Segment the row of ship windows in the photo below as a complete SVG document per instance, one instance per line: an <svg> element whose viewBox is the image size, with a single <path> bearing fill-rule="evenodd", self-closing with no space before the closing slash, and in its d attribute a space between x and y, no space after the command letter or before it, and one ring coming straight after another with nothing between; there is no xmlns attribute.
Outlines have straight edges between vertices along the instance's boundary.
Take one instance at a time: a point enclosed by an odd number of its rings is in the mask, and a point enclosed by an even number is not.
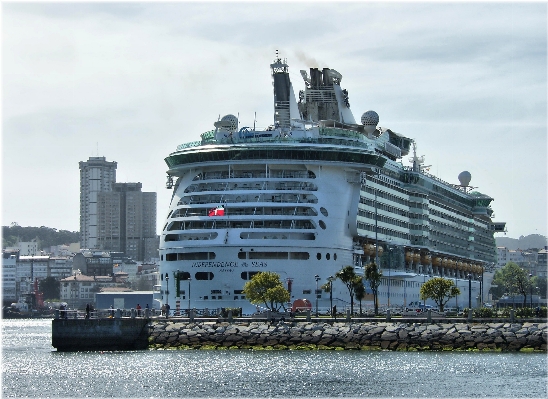
<svg viewBox="0 0 548 399"><path fill-rule="evenodd" d="M176 231L200 229L285 229L305 229L312 230L316 228L315 223L311 220L253 220L249 221L241 220L209 220L205 221L183 221L173 222L168 226L167 231ZM318 223L322 229L326 229L326 223L320 220ZM171 235L166 236L166 241L176 241L175 237L168 239Z"/></svg>
<svg viewBox="0 0 548 399"><path fill-rule="evenodd" d="M286 190L317 191L318 189L316 185L311 183L299 181L291 182L267 181L261 181L263 182L249 183L226 183L222 182L214 183L210 183L190 184L183 192L188 193L209 191L216 192L220 191L247 190L270 190L275 191Z"/></svg>
<svg viewBox="0 0 548 399"><path fill-rule="evenodd" d="M427 225L407 223L407 222L392 218L381 215L377 215L377 221L384 223L389 224L407 229L417 231L415 230L422 231L428 231L429 229ZM359 212L359 216L361 216L374 221L375 217L374 213L368 212Z"/></svg>
<svg viewBox="0 0 548 399"><path fill-rule="evenodd" d="M317 213L315 209L311 207L294 206L278 207L268 207L262 206L258 207L254 206L244 207L234 207L223 207L224 216L241 215L248 215L253 216L257 215L266 216L274 215L295 216L317 216ZM211 207L205 207L201 208L182 208L177 210L170 215L171 219L182 217L204 217L209 216L213 211ZM321 208L322 212L327 216L327 211L323 208Z"/></svg>
<svg viewBox="0 0 548 399"><path fill-rule="evenodd" d="M390 229L385 228L379 226L377 230L378 233L407 240L410 240L411 236L409 233L405 233ZM376 232L375 225L372 225L358 221L357 225L358 229L373 232Z"/></svg>
<svg viewBox="0 0 548 399"><path fill-rule="evenodd" d="M310 259L310 254L307 252L290 252L268 251L263 252L259 251L240 251L238 254L238 259L247 260L245 259L254 260L264 260L268 259L277 260L306 260ZM167 253L165 256L165 261L205 260L213 260L217 258L215 252L189 252L187 253ZM318 252L316 255L316 260L322 260L322 253ZM331 254L326 252L325 257L326 261L331 259ZM337 254L333 253L333 260L337 261ZM164 260L164 255L161 255L161 260Z"/></svg>
<svg viewBox="0 0 548 399"><path fill-rule="evenodd" d="M318 200L316 196L312 194L292 193L276 194L268 193L259 193L258 196L256 191L255 193L249 195L227 194L223 195L217 194L193 195L185 195L179 200L178 205L205 204L219 204L264 202L271 203L318 203Z"/></svg>
<svg viewBox="0 0 548 399"><path fill-rule="evenodd" d="M312 171L292 170L269 170L268 176L264 169L258 170L236 171L235 170L206 172L197 174L193 179L193 181L202 180L227 179L238 178L248 179L279 178L302 179L315 179L316 177ZM266 164L265 168L269 167Z"/></svg>

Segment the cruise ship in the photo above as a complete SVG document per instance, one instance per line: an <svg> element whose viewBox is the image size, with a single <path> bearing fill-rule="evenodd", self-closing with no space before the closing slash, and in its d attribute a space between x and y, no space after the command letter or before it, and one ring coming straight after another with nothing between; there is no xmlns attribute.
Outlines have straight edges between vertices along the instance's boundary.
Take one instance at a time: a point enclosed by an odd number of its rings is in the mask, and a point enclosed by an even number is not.
<svg viewBox="0 0 548 399"><path fill-rule="evenodd" d="M276 272L290 293L291 301L304 300L323 312L335 305L339 311L350 307L350 298L346 286L332 277L349 264L363 275L363 267L375 260L384 273L378 294L380 307L402 307L420 301L419 289L428 279L440 276L454 280L461 294L446 305L458 307L477 306L486 301L496 256L494 233L505 230L505 223L493 221L492 198L469 186L471 174L463 171L454 185L429 173L422 156L417 156L417 144L414 139L379 125L379 114L370 110L363 113L358 124L350 108L349 92L341 86L343 75L331 68L300 70L302 88L296 95L287 62L277 55L271 66L274 101L272 125L257 129L256 122L244 124L231 114L210 122L213 129L200 134L200 140L179 145L165 160L168 166L166 187L172 191L172 199L162 232L159 251L161 278L155 297L162 304L169 304L172 312L183 314L189 309L214 313L223 308L241 308L245 315L257 310L244 296L243 287L257 272ZM364 306L373 306L373 297L366 283L367 293ZM331 294L320 288L331 280Z"/></svg>

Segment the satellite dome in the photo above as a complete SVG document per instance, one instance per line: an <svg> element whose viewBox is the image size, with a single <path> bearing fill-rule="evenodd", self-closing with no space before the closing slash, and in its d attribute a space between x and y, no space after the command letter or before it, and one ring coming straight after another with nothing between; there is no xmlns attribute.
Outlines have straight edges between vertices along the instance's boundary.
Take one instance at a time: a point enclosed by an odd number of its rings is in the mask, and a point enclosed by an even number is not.
<svg viewBox="0 0 548 399"><path fill-rule="evenodd" d="M379 117L377 113L374 111L370 110L362 114L361 118L361 122L364 126L364 129L367 134L373 134L379 121Z"/></svg>
<svg viewBox="0 0 548 399"><path fill-rule="evenodd" d="M467 171L462 171L458 176L459 181L461 185L461 186L466 187L468 186L471 180L471 174Z"/></svg>
<svg viewBox="0 0 548 399"><path fill-rule="evenodd" d="M366 112L361 116L361 123L366 126L372 126L376 127L379 121L379 117L377 113L374 111L370 110Z"/></svg>
<svg viewBox="0 0 548 399"><path fill-rule="evenodd" d="M237 130L238 125L238 121L237 117L231 114L230 114L223 116L221 120L223 122L229 122L224 124L223 124L226 129L230 131L234 131Z"/></svg>

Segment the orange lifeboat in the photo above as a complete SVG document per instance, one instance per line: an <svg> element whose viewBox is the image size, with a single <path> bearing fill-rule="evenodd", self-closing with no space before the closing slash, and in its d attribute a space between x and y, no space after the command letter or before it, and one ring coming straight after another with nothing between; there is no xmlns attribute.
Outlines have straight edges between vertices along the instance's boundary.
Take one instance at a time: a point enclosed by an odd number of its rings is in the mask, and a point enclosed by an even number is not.
<svg viewBox="0 0 548 399"><path fill-rule="evenodd" d="M431 255L427 254L423 254L421 257L421 263L424 264L430 264L432 262L432 258Z"/></svg>
<svg viewBox="0 0 548 399"><path fill-rule="evenodd" d="M379 246L378 249L378 255L379 257L383 254L384 250L382 246Z"/></svg>
<svg viewBox="0 0 548 399"><path fill-rule="evenodd" d="M405 260L408 262L412 262L413 260L413 253L409 251L407 252L406 252L405 256Z"/></svg>
<svg viewBox="0 0 548 399"><path fill-rule="evenodd" d="M441 264L441 258L439 257L434 257L432 260L432 264L435 266L440 266Z"/></svg>
<svg viewBox="0 0 548 399"><path fill-rule="evenodd" d="M413 257L414 261L414 262L419 263L421 258L420 253L414 253Z"/></svg>
<svg viewBox="0 0 548 399"><path fill-rule="evenodd" d="M441 262L441 263L443 267L448 267L448 260L447 258L443 258Z"/></svg>

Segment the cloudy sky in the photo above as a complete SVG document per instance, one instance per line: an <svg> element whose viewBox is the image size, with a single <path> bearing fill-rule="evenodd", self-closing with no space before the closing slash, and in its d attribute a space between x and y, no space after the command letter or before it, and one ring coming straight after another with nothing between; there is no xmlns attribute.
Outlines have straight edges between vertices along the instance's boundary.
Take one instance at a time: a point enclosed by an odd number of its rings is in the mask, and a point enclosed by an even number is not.
<svg viewBox="0 0 548 399"><path fill-rule="evenodd" d="M200 134L212 128L219 115L238 114L243 125L251 125L256 111L257 126L266 127L274 121L270 65L277 49L288 62L295 90L304 89L299 70L311 67L331 67L343 74L342 87L347 89L355 119L370 108L380 115L380 125L417 140L419 155L425 155L431 172L447 182L458 183L457 174L467 169L472 175L471 185L494 198L495 221L507 221L508 237L547 233L547 5L543 3L435 3L300 2L250 3L17 3L2 2L2 225L16 222L23 226L44 226L79 231L79 162L97 155L118 163L118 182L143 182L143 190L158 192L158 233L167 213L171 191L165 188L166 166L164 158L180 144L199 139Z"/></svg>

